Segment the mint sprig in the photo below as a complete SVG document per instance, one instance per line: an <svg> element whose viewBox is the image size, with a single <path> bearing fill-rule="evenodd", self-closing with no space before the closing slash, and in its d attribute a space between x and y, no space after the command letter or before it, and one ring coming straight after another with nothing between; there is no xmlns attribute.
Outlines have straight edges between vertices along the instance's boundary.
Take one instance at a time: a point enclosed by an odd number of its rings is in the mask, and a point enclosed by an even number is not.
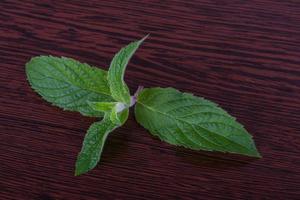
<svg viewBox="0 0 300 200"><path fill-rule="evenodd" d="M87 172L95 167L99 161L108 134L125 123L128 117L129 107L135 106L135 115L137 122L150 131L151 134L168 143L196 150L216 151L234 153L255 157L260 157L251 136L244 127L225 111L216 104L203 98L194 96L193 94L183 93L173 88L149 88L143 89L141 86L132 97L124 80L124 75L126 67L130 59L141 44L148 37L146 36L141 40L131 43L119 51L112 60L108 72L104 70L81 63L73 59L64 57L60 58L51 56L41 56L32 58L26 65L26 71L28 80L33 89L38 93L47 101L65 110L80 112L83 116L98 117L102 117L101 121L93 123L88 130L83 143L81 151L78 156L76 164L75 175L80 175Z"/></svg>

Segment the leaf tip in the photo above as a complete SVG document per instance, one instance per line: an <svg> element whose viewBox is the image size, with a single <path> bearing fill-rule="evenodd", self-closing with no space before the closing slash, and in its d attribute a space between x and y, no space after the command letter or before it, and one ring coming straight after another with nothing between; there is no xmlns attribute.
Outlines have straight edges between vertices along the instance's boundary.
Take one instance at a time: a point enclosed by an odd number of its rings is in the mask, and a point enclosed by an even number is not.
<svg viewBox="0 0 300 200"><path fill-rule="evenodd" d="M254 158L258 158L258 159L262 158L262 156L256 148L255 146L254 149L251 150L251 151L244 155L246 155Z"/></svg>
<svg viewBox="0 0 300 200"><path fill-rule="evenodd" d="M81 174L75 170L74 176L80 176Z"/></svg>
<svg viewBox="0 0 300 200"><path fill-rule="evenodd" d="M139 42L140 44L144 42L150 35L150 33L148 34L142 38Z"/></svg>
<svg viewBox="0 0 300 200"><path fill-rule="evenodd" d="M74 175L75 176L79 176L89 171L90 170L87 170L79 165L78 161L76 164Z"/></svg>
<svg viewBox="0 0 300 200"><path fill-rule="evenodd" d="M255 153L254 157L259 159L264 157L257 151L256 150L256 155Z"/></svg>
<svg viewBox="0 0 300 200"><path fill-rule="evenodd" d="M75 170L74 176L79 177L77 176L81 176L84 172L82 172Z"/></svg>

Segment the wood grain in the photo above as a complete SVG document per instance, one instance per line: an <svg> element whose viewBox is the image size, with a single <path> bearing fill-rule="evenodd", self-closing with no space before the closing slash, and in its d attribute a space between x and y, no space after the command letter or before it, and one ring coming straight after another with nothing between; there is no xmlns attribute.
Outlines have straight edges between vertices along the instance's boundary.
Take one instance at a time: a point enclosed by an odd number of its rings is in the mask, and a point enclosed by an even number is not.
<svg viewBox="0 0 300 200"><path fill-rule="evenodd" d="M68 1L0 0L0 59L1 63L0 80L0 199L34 199L39 200L68 199L248 199L299 199L300 190L300 3L295 0L227 1L223 0L175 1ZM149 33L151 34L129 64L126 74L126 80L132 92L140 85L149 86L171 86L215 101L237 118L252 133L263 158L258 160L232 155L214 153L198 152L171 146L153 137L136 123L132 114L124 127L118 129L109 136L103 155L101 164L89 174L79 177L73 176L76 157L86 130L95 119L83 117L77 113L65 112L48 104L32 91L26 80L24 65L32 56L45 55L68 56L106 69L113 55L124 45Z"/></svg>

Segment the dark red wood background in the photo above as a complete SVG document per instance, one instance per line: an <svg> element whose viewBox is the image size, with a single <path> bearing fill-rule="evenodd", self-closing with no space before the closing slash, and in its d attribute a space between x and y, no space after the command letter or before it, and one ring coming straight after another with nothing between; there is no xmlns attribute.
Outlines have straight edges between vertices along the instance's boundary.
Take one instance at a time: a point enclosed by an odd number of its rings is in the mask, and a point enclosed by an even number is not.
<svg viewBox="0 0 300 200"><path fill-rule="evenodd" d="M300 199L300 2L296 0L276 0L247 1L241 0L155 1L46 1L24 0L20 1L0 0L0 7L0 104L0 199L40 199L44 200L63 199L242 199ZM149 33L152 34L138 51L127 68L126 80L132 92L140 85L149 86L171 86L215 101L236 117L253 135L258 148L264 158L257 160L238 156L215 153L198 152L171 146L149 135L149 133L136 123L132 114L124 127L120 128L110 135L104 150L101 164L89 174L74 178L74 165L86 130L95 119L81 116L77 113L65 112L47 103L31 90L26 79L24 64L33 56L42 55L68 56L100 67L107 68L113 55L122 47L132 41L140 38Z"/></svg>

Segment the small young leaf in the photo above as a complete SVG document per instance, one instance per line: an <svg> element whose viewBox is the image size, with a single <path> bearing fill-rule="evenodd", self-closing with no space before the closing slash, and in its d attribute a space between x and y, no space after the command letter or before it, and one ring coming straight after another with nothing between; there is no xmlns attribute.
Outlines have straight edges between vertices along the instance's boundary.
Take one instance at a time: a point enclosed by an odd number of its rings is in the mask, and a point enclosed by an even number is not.
<svg viewBox="0 0 300 200"><path fill-rule="evenodd" d="M197 150L202 150L228 152L241 154L256 157L260 157L250 134L232 117L225 111L212 102L188 93L182 93L172 88L151 88L149 89L144 89L138 96L137 103L135 109L135 116L137 121L144 127L150 131L153 135L157 136L162 140L174 145L178 145Z"/></svg>
<svg viewBox="0 0 300 200"><path fill-rule="evenodd" d="M110 119L112 122L113 123L118 125L122 123L121 122L118 115L117 111L116 106L112 108L110 115Z"/></svg>
<svg viewBox="0 0 300 200"><path fill-rule="evenodd" d="M92 109L96 111L105 112L103 113L108 112L109 112L116 106L117 102L88 102L89 106L91 106Z"/></svg>
<svg viewBox="0 0 300 200"><path fill-rule="evenodd" d="M126 67L130 59L135 52L143 41L147 38L147 36L142 39L138 41L130 43L130 44L123 48L116 54L111 62L110 67L108 73L108 81L110 88L111 93L113 98L117 101L124 103L128 105L130 104L130 95L129 90L125 82L124 81L124 75Z"/></svg>
<svg viewBox="0 0 300 200"><path fill-rule="evenodd" d="M26 65L26 71L28 80L34 90L38 93L46 100L54 105L69 111L77 111L86 116L103 116L103 112L97 112L90 108L86 101L113 101L107 81L107 72L98 68L92 67L84 63L81 63L73 59L64 57L60 58L51 56L39 56L31 59Z"/></svg>
<svg viewBox="0 0 300 200"><path fill-rule="evenodd" d="M126 109L125 105L123 103L115 102L89 102L90 107L96 111L98 111L106 113L110 116L110 120L115 124L121 124L121 122L119 118L118 113Z"/></svg>
<svg viewBox="0 0 300 200"><path fill-rule="evenodd" d="M121 124L117 124L113 123L110 119L110 113L106 113L102 121L93 123L88 130L83 143L81 151L78 156L76 164L75 175L78 176L89 171L95 167L99 161L101 156L102 151L107 137L110 132L111 132L122 124L124 124L128 117L128 109L125 110L119 114L119 119L121 120Z"/></svg>

